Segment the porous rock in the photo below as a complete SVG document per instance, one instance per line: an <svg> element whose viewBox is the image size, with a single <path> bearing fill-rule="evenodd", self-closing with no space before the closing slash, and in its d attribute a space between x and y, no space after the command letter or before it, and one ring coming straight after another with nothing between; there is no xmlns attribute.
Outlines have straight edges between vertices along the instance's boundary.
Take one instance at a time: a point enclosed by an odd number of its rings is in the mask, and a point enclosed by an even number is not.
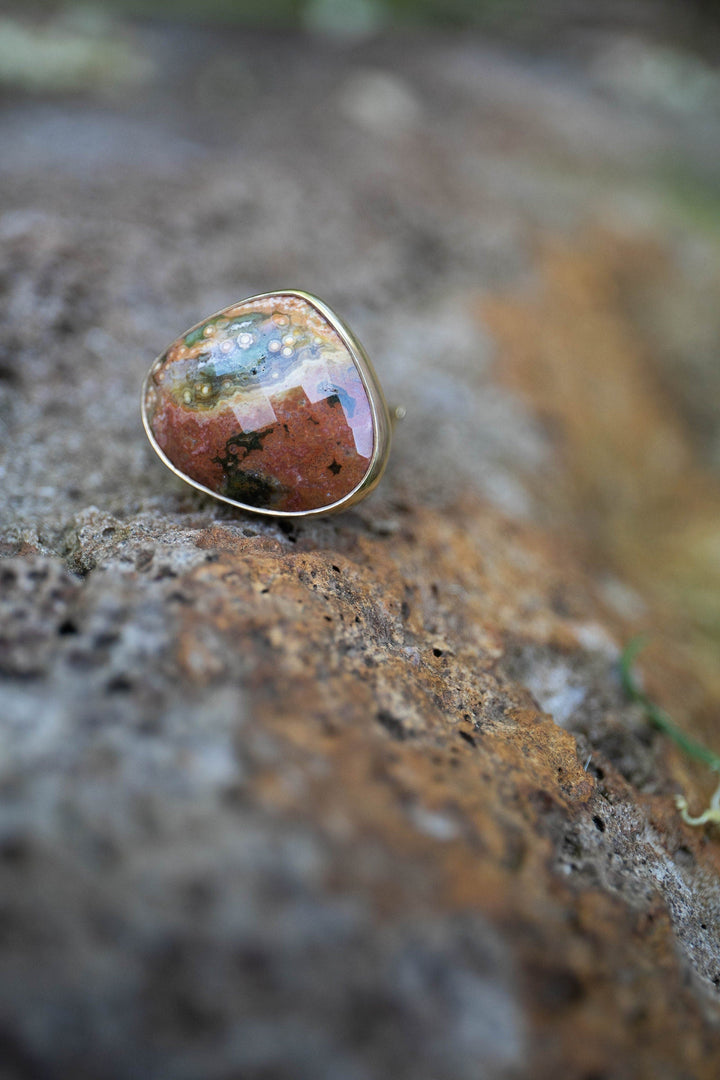
<svg viewBox="0 0 720 1080"><path fill-rule="evenodd" d="M190 51L181 33L155 57L153 32L136 30L137 48L156 58L153 104L10 100L3 121L2 273L9 298L2 317L5 499L0 570L0 1076L10 1078L306 1079L715 1078L720 1071L718 835L682 826L672 799L681 786L699 801L708 783L667 749L619 685L618 650L637 629L662 628L649 664L651 690L684 722L710 738L713 697L699 608L689 632L699 651L686 654L680 605L638 557L650 531L632 493L614 504L606 476L618 461L642 491L643 447L670 422L633 375L663 301L638 262L642 292L615 288L630 264L616 208L654 148L706 146L707 117L697 131L638 114L563 75L470 41L416 43L405 52L382 40L339 53L319 42L197 33ZM185 487L155 460L138 421L139 385L150 361L184 327L244 295L295 283L331 300L368 345L387 390L409 406L383 486L370 500L340 517L290 525L242 515ZM572 339L600 379L604 342L631 388L622 397L623 423L644 425L632 449L594 414L587 384L562 377ZM716 478L678 419L668 446L697 482L680 509L701 560ZM391 139L386 124L352 128L355 87L389 67L412 107ZM605 192L587 188L603 144L616 171ZM577 239L577 219L616 195L606 222ZM586 284L573 295L584 315L573 328L561 272ZM534 240L540 232L567 253L546 266ZM555 188L535 160L539 139L562 180ZM683 261L659 225L647 248ZM599 491L618 528L593 513ZM558 116L576 118L572 141Z"/></svg>

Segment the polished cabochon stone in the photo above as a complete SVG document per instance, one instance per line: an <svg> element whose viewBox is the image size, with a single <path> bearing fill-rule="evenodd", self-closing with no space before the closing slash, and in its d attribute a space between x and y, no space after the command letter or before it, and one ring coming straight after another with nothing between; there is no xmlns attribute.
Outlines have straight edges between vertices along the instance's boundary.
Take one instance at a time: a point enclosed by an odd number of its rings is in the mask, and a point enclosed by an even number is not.
<svg viewBox="0 0 720 1080"><path fill-rule="evenodd" d="M167 464L187 481L226 501L271 513L318 513L350 498L364 484L372 470L378 443L377 416L386 407L368 364L356 343L319 300L291 291L264 295L237 303L203 321L175 341L153 364L143 390L143 415L148 436Z"/></svg>

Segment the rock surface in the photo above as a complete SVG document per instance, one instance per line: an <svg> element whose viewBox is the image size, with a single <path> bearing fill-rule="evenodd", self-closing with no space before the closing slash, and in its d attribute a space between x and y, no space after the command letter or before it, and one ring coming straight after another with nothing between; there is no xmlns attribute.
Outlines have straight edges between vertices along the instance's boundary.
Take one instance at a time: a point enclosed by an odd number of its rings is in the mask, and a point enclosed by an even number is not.
<svg viewBox="0 0 720 1080"><path fill-rule="evenodd" d="M0 590L0 1078L398 1080L715 1078L720 1072L720 846L717 833L682 826L672 796L684 789L698 808L713 784L668 747L623 696L616 667L620 648L637 631L653 632L645 673L650 692L689 730L717 748L718 536L717 303L720 249L712 147L720 134L714 91L683 112L666 88L637 87L618 40L570 39L538 57L472 40L383 40L345 48L307 39L134 29L128 38L147 81L123 92L101 85L68 99L5 94L0 225L3 524ZM408 406L384 483L371 499L338 518L290 526L238 514L182 485L156 460L139 424L139 389L150 360L185 327L245 295L285 286L315 291L346 317L372 355L389 397Z"/></svg>

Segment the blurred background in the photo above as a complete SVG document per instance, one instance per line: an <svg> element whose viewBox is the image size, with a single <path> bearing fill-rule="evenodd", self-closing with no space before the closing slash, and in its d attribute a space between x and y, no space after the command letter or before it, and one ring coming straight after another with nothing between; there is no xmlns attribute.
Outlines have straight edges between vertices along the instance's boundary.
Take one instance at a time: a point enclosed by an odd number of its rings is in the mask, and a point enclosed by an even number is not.
<svg viewBox="0 0 720 1080"><path fill-rule="evenodd" d="M108 0L104 3L3 3L0 19L0 552L23 564L6 610L18 637L7 665L8 717L2 731L0 861L14 898L0 930L17 967L5 966L0 1046L16 1076L217 1076L478 1077L511 1075L524 1050L512 1007L496 989L514 970L474 927L480 895L498 925L516 893L532 913L508 916L507 939L531 972L528 994L540 1017L528 1076L619 1076L616 1045L659 1055L646 1075L661 1075L673 1016L682 1028L689 994L717 988L716 842L683 834L671 797L682 786L698 809L713 777L662 757L641 710L631 711L617 679L618 650L636 631L650 632L645 671L651 691L682 725L720 753L720 15L711 0ZM282 531L212 503L177 482L154 457L139 423L138 391L150 361L188 325L244 296L283 287L305 288L328 301L366 344L390 400L407 406L386 476L371 501L339 519ZM416 930L406 911L439 881L453 850L457 894L470 911L467 938L452 902ZM424 847L398 863L386 825L416 812ZM215 581L212 550L230 537L245 577ZM323 680L334 661L349 704L347 729ZM306 794L317 778L340 791L335 818ZM222 1016L258 1013L247 1052ZM322 608L339 566L355 607ZM422 699L418 648L404 648L404 622L417 624L429 689ZM470 809L454 829L461 746ZM647 1009L638 970L668 999L663 1014ZM685 946L682 988L664 978L679 956L671 920ZM491 975L487 987L455 976L467 959ZM624 935L606 975L596 976L616 926ZM445 746L447 787L426 809ZM367 968L367 994L335 993ZM305 1071L273 1071L274 1055L285 1064L304 1053ZM550 551L568 580L540 580L550 557ZM392 933L413 962L393 969ZM414 937L429 945L427 966L414 967ZM388 601L372 577L377 568L397 591ZM313 636L297 633L299 595ZM288 750L286 712L304 755ZM625 955L643 939L630 983ZM553 1062L560 1013L565 1057ZM372 928L391 910L391 938ZM323 589L303 584L317 562ZM397 544L410 567L388 567ZM698 1061L718 1044L693 1042ZM358 911L370 929L352 937ZM94 1033L87 1063L82 1028ZM609 907L595 906L606 879Z"/></svg>
<svg viewBox="0 0 720 1080"><path fill-rule="evenodd" d="M104 0L82 5L46 0L37 0L32 4L10 3L8 9L21 13L50 14L70 8L94 8L129 16L288 28L306 28L356 35L411 26L450 29L497 28L512 33L550 33L559 26L613 26L625 29L652 29L661 34L682 33L689 41L695 36L697 44L705 42L709 24L717 18L717 6L714 0L694 0L681 4L663 0L618 0L601 5L585 3L579 0L471 0L302 0L208 0L204 3L194 0Z"/></svg>

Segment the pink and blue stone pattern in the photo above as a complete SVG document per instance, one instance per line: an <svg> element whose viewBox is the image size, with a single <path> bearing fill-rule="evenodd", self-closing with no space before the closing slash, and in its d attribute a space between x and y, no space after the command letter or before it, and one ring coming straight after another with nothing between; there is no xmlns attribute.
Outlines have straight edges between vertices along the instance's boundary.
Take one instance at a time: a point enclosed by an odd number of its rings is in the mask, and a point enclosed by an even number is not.
<svg viewBox="0 0 720 1080"><path fill-rule="evenodd" d="M177 472L216 495L262 510L307 512L329 506L348 496L366 477L373 456L375 433L369 397L351 352L325 316L303 296L281 293L236 304L211 317L174 342L152 367L146 386L144 407L148 428L161 451Z"/></svg>

